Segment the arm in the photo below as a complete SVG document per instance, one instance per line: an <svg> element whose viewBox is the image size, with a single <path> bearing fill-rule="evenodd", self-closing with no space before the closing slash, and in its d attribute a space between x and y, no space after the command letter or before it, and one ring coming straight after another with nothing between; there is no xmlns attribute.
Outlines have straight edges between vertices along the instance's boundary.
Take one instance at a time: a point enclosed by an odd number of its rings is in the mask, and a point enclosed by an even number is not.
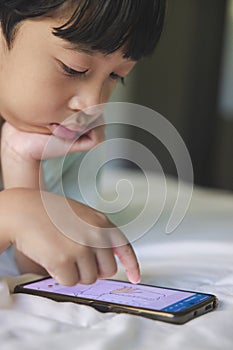
<svg viewBox="0 0 233 350"><path fill-rule="evenodd" d="M23 188L43 190L45 186L40 166L44 151L45 146L51 137L51 135L38 134L28 133L18 130L8 123L4 123L2 127L1 150L2 171L4 187L5 189L16 188ZM40 266L26 256L14 246L15 256L19 268L22 273L32 272L39 274L46 274L46 271ZM67 148L70 148L70 144L58 139L59 140L52 140L53 148L49 157L62 155ZM71 151L75 152L76 150L74 146Z"/></svg>
<svg viewBox="0 0 233 350"><path fill-rule="evenodd" d="M25 144L17 141L20 134L13 128L8 124L5 123L5 125L3 125L1 141L1 157L2 171L4 187L6 189L19 187L23 187L39 189L39 182L40 164L39 160L27 157L22 157L23 150L19 146ZM30 272L43 275L47 274L45 269L26 256L20 251L17 248L14 243L15 258L21 273L25 273ZM14 140L15 144L11 141Z"/></svg>
<svg viewBox="0 0 233 350"><path fill-rule="evenodd" d="M13 227L12 231L15 236L10 240L15 246L17 261L22 272L33 272L42 274L46 271L65 284L80 281L86 281L90 275L91 282L98 277L110 277L116 269L116 264L113 254L117 255L127 271L127 275L132 282L139 282L139 267L134 253L131 246L120 231L115 228L103 214L75 201L67 200L72 208L72 212L76 213L76 218L81 218L77 225L77 219L72 225L78 234L77 239L71 240L52 222L41 199L41 193L39 189L39 169L44 147L48 140L49 135L39 135L21 132L7 124L3 128L2 147L2 158L3 174L6 191L4 191L7 198L12 198L14 204L13 219L8 225L12 225L16 218L18 210L23 218L22 227ZM63 197L44 192L52 203L53 208L58 207L55 221L59 221L61 209L59 204ZM62 155L69 145L60 140L56 140L56 156ZM62 224L64 231L72 220L69 216L70 212L65 213L62 206L62 216L67 220ZM12 204L10 199L5 203L9 203L8 210L12 212ZM107 228L108 235L101 233L101 228ZM46 246L38 255L38 248L43 246L47 241ZM78 152L74 145L70 151ZM65 244L72 245L69 249L65 249ZM14 205L20 200L19 209ZM90 257L84 265L85 257ZM42 221L47 222L43 227ZM83 222L87 224L83 228Z"/></svg>

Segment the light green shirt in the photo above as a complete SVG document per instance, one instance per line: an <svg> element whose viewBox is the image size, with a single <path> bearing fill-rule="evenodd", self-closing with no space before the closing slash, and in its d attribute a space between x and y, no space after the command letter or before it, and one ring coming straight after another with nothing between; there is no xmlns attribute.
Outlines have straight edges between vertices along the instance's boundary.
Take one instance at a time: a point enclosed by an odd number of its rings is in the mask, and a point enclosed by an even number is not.
<svg viewBox="0 0 233 350"><path fill-rule="evenodd" d="M42 166L43 166L44 178L47 190L76 200L82 202L84 202L80 192L78 184L78 175L80 164L86 153L84 152L82 153L77 153L63 157L60 157L44 160Z"/></svg>

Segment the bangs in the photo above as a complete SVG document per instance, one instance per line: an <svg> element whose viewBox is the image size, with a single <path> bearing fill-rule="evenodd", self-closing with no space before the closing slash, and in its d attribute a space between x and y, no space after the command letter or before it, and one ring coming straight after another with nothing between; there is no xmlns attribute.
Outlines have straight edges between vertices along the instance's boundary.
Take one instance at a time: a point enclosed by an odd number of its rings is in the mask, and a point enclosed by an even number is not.
<svg viewBox="0 0 233 350"><path fill-rule="evenodd" d="M94 51L99 51L105 54L110 54L122 48L125 57L136 61L143 57L152 53L160 37L162 30L165 12L165 0L79 0L74 12L68 21L61 26L54 28L53 34L76 45L80 44Z"/></svg>

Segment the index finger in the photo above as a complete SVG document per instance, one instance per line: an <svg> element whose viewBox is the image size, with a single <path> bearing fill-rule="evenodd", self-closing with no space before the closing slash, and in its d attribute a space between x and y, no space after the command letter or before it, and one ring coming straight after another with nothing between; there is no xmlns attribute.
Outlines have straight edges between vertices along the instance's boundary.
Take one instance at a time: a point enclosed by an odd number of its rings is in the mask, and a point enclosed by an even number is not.
<svg viewBox="0 0 233 350"><path fill-rule="evenodd" d="M130 243L128 243L128 244L116 247L113 248L114 253L119 259L121 263L125 269L129 281L135 284L139 283L141 279L140 270L139 264L137 258L133 249Z"/></svg>

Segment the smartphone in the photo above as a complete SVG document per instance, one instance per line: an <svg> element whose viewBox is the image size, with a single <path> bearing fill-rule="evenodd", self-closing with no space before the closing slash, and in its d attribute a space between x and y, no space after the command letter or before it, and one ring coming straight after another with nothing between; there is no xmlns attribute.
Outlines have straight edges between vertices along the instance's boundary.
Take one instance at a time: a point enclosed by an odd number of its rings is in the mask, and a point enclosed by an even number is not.
<svg viewBox="0 0 233 350"><path fill-rule="evenodd" d="M14 292L31 294L46 297L58 301L68 301L92 306L98 310L104 312L112 312L133 314L146 317L157 320L178 324L182 324L188 321L212 310L217 306L218 301L215 295L163 287L141 284L134 285L129 282L108 279L98 280L93 284L89 285L79 284L71 287L63 286L50 277L27 283L21 284L16 286Z"/></svg>

